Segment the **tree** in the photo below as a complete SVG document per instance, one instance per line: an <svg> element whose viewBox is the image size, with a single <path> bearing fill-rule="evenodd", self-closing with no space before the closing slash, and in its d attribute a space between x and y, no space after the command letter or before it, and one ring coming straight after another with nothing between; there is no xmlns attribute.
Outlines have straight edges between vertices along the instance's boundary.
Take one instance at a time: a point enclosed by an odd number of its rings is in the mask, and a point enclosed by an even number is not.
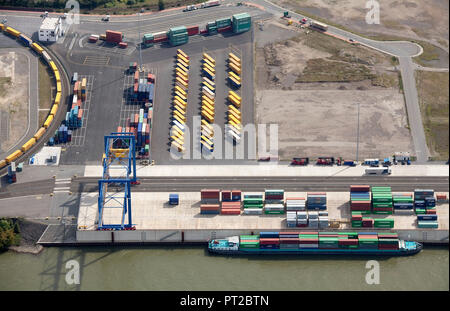
<svg viewBox="0 0 450 311"><path fill-rule="evenodd" d="M165 8L165 4L163 0L159 0L158 3L159 10L164 10Z"/></svg>

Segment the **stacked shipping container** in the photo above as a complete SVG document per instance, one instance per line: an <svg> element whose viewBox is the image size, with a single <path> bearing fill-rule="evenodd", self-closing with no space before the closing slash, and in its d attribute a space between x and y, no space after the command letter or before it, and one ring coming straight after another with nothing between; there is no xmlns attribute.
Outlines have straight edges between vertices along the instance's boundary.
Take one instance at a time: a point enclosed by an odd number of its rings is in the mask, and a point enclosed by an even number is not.
<svg viewBox="0 0 450 311"><path fill-rule="evenodd" d="M284 208L285 210L284 201L284 190L265 190L265 200L264 213L267 214L284 214Z"/></svg>
<svg viewBox="0 0 450 311"><path fill-rule="evenodd" d="M327 206L327 202L326 193L324 192L319 192L315 193L308 193L307 196L307 206L308 210L326 210Z"/></svg>
<svg viewBox="0 0 450 311"><path fill-rule="evenodd" d="M392 214L393 212L393 198L391 190L391 187L373 187L371 188L372 192L372 213L375 214Z"/></svg>
<svg viewBox="0 0 450 311"><path fill-rule="evenodd" d="M361 214L369 214L371 209L371 205L370 186L366 185L350 185L350 209L352 212L357 211ZM359 220L354 219L358 222ZM358 227L358 225L355 226ZM361 224L362 227L362 222ZM362 221L362 217L361 220Z"/></svg>
<svg viewBox="0 0 450 311"><path fill-rule="evenodd" d="M201 197L200 214L219 214L220 212L220 190L216 189L205 189L201 190Z"/></svg>
<svg viewBox="0 0 450 311"><path fill-rule="evenodd" d="M419 228L438 228L439 224L438 223L438 218L436 212L436 201L434 191L430 189L426 190L422 189L415 189L414 192L414 202L415 212L417 215L417 224Z"/></svg>

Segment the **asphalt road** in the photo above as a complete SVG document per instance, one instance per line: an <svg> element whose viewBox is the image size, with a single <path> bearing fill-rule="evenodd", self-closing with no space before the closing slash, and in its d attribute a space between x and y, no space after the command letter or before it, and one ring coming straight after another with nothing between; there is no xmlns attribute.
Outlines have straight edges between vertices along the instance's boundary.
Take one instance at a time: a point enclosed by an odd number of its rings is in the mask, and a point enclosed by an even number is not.
<svg viewBox="0 0 450 311"><path fill-rule="evenodd" d="M399 57L399 62L405 99L409 123L411 133L418 163L423 163L428 161L429 155L429 151L426 140L420 109L416 85L416 81L414 73L414 66L411 57Z"/></svg>
<svg viewBox="0 0 450 311"><path fill-rule="evenodd" d="M384 186L388 185L392 187L392 191L412 191L418 188L434 189L436 191L449 191L448 177L386 177L370 176L368 177L179 177L175 178L167 177L140 178L141 185L134 185L131 192L166 192L170 191L189 192L199 191L204 188L211 189L239 189L243 191L257 191L261 192L268 188L277 189L283 189L286 191L349 191L350 184L369 184L372 186ZM72 182L71 191L76 192L98 192L98 179L92 178L77 178Z"/></svg>

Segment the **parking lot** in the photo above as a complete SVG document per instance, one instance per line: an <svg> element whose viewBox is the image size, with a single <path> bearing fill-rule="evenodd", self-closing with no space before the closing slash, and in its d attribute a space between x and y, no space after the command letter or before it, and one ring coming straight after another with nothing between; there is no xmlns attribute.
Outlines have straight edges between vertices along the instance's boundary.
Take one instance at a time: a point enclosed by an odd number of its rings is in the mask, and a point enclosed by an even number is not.
<svg viewBox="0 0 450 311"><path fill-rule="evenodd" d="M145 67L156 67L158 74L157 78L156 101L154 108L154 121L151 140L151 158L158 164L182 163L187 164L221 164L244 163L249 161L246 156L244 160L228 160L218 159L210 160L194 158L193 150L200 150L200 140L199 131L193 132L193 117L201 118L202 56L204 51L215 60L215 118L214 123L224 131L224 126L227 121L227 112L229 103L227 99L229 88L227 80L227 64L228 54L231 46L240 51L242 56L242 86L239 92L242 98L241 112L243 125L253 122L253 50L251 40L252 32L239 35L222 37L222 35L207 37L209 40L201 40L178 47L152 49L153 53L158 54L164 51L166 57L155 63L146 63ZM182 49L190 58L188 93L188 99L186 113L186 125L189 129L190 137L185 137L186 154L190 158L178 160L170 157L170 137L171 119L176 60L176 52L178 48ZM214 137L215 146L219 145L219 141L224 142L224 136L215 132ZM226 151L222 149L222 159ZM247 146L244 153L247 155Z"/></svg>

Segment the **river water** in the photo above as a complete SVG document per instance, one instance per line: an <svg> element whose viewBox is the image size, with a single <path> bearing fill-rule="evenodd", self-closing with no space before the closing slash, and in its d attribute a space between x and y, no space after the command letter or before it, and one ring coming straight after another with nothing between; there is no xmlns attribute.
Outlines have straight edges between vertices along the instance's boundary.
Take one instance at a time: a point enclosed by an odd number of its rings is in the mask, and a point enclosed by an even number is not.
<svg viewBox="0 0 450 311"><path fill-rule="evenodd" d="M0 254L0 290L201 290L386 290L449 290L449 255L448 248L429 247L415 256L378 259L380 270L379 284L366 284L366 275L370 269L366 268L366 261L377 258L333 257L255 257L225 257L208 255L205 247L115 247L46 248L39 255L23 254L8 252ZM65 267L69 260L77 260L80 268L80 285L69 285L66 281L66 272L73 271L73 266Z"/></svg>

